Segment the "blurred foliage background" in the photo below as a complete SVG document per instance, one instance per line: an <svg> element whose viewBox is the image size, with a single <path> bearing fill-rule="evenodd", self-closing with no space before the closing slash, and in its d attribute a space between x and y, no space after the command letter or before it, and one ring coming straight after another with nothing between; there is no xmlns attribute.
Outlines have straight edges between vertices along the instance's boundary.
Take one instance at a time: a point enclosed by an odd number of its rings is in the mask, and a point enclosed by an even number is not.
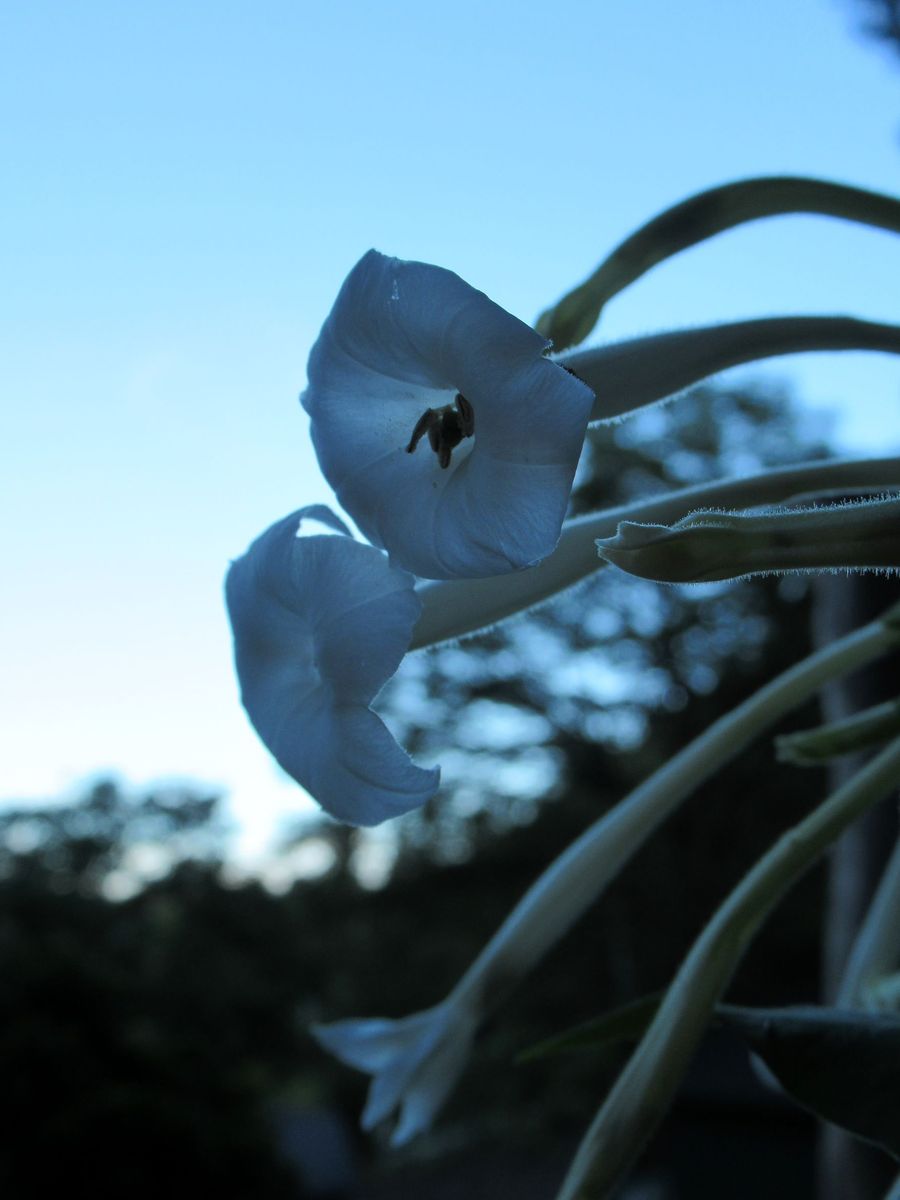
<svg viewBox="0 0 900 1200"><path fill-rule="evenodd" d="M0 1069L8 1102L0 1156L0 1185L10 1197L40 1196L84 1181L96 1198L206 1189L224 1196L415 1196L511 1194L499 1150L531 1164L514 1194L550 1196L569 1152L610 1082L609 1068L582 1054L515 1065L516 1054L551 1033L665 983L714 907L770 842L823 794L822 773L774 767L771 742L758 744L694 796L630 863L597 907L563 940L485 1031L470 1069L435 1130L399 1155L355 1133L366 1081L324 1056L305 1032L310 1021L354 1015L402 1015L435 1003L450 988L528 885L571 840L694 735L809 648L810 589L800 577L666 589L604 569L572 592L479 638L411 657L380 699L384 716L414 754L444 764L444 788L434 803L374 836L323 820L284 830L279 888L241 873L231 861L218 798L183 788L135 794L114 781L98 781L74 804L11 806L0 815ZM686 484L828 454L825 434L779 393L704 387L622 424L593 429L572 502L581 512ZM816 999L823 875L804 880L755 944L729 995L744 1003L778 1004ZM693 1104L720 1147L729 1109L747 1126L746 1080L719 1046L720 1073L684 1099L677 1135L662 1134L649 1166L662 1172L657 1196L678 1195L679 1170L703 1196L700 1165L712 1142L698 1153L683 1114ZM811 1170L811 1121L777 1109L772 1127L794 1157L768 1195L803 1195ZM292 879L290 864L312 848L317 872ZM795 727L818 720L813 708L797 715ZM364 865L379 863L378 887Z"/></svg>

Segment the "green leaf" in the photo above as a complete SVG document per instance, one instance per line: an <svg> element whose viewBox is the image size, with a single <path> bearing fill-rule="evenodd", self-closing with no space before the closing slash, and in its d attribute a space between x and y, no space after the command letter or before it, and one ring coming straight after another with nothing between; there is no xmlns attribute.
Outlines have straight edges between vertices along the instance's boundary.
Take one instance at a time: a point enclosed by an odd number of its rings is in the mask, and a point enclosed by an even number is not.
<svg viewBox="0 0 900 1200"><path fill-rule="evenodd" d="M900 733L900 700L891 700L840 721L792 734L778 736L775 740L777 760L799 766L817 766L833 758L871 748Z"/></svg>
<svg viewBox="0 0 900 1200"><path fill-rule="evenodd" d="M610 1049L623 1042L635 1042L639 1040L655 1014L664 993L661 991L644 996L536 1044L521 1052L515 1060L520 1064L558 1053L579 1049L601 1050Z"/></svg>
<svg viewBox="0 0 900 1200"><path fill-rule="evenodd" d="M621 521L614 537L597 540L598 553L614 565L630 574L659 582L680 583L716 581L761 574L824 571L834 569L877 571L900 569L900 539L897 535L900 497L839 504L823 504L808 508L790 507L765 512L695 511L670 526ZM885 741L892 735L889 728L879 740Z"/></svg>
<svg viewBox="0 0 900 1200"><path fill-rule="evenodd" d="M557 352L582 342L594 327L605 304L620 291L667 258L738 225L766 217L796 213L818 214L836 217L900 233L900 200L886 195L827 181L800 177L776 176L737 181L702 192L664 211L622 242L601 264L592 276L539 316L535 328L552 341Z"/></svg>
<svg viewBox="0 0 900 1200"><path fill-rule="evenodd" d="M884 1149L895 1158L900 1158L900 1018L885 1014L808 1006L774 1009L757 1009L719 1005L716 1011L718 1022L736 1030L765 1064L793 1099L819 1116Z"/></svg>

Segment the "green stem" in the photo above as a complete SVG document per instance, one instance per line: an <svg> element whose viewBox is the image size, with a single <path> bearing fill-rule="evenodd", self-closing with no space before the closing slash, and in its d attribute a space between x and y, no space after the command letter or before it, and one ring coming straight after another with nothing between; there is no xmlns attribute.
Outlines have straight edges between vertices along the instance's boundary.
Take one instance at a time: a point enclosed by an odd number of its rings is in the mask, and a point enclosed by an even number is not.
<svg viewBox="0 0 900 1200"><path fill-rule="evenodd" d="M604 1200L619 1183L664 1114L721 995L758 928L788 889L852 822L892 789L900 778L900 739L895 740L803 821L783 835L746 876L712 918L686 958L647 1033L620 1076L585 1137L556 1200Z"/></svg>

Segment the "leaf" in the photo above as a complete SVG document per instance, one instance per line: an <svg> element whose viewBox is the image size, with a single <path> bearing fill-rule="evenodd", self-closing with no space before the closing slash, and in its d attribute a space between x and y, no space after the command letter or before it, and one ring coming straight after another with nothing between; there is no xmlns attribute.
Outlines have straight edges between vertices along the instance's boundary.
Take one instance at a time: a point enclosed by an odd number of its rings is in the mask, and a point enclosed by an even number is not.
<svg viewBox="0 0 900 1200"><path fill-rule="evenodd" d="M900 1018L885 1014L811 1006L759 1008L720 1004L715 1009L714 1024L734 1030L763 1061L792 1099L818 1116L876 1144L896 1158L900 1158ZM607 1054L621 1042L637 1042L656 1013L664 993L657 992L638 999L545 1040L519 1053L516 1062L521 1064L565 1051L586 1050Z"/></svg>
<svg viewBox="0 0 900 1200"><path fill-rule="evenodd" d="M552 339L557 352L582 342L594 327L606 302L667 258L738 225L766 217L796 213L818 214L836 217L900 233L900 201L890 196L832 182L802 177L774 176L738 181L703 191L664 211L622 242L600 265L592 276L539 316L535 327L541 334Z"/></svg>
<svg viewBox="0 0 900 1200"><path fill-rule="evenodd" d="M816 766L833 758L871 748L900 733L900 700L895 699L863 711L843 720L800 732L775 737L777 760L799 766Z"/></svg>
<svg viewBox="0 0 900 1200"><path fill-rule="evenodd" d="M625 572L658 582L679 583L709 582L771 573L824 571L834 569L869 571L900 569L900 539L897 535L900 500L895 497L850 503L785 508L761 512L694 511L671 525L620 522L615 537L596 540L599 554ZM889 729L880 740L890 737Z"/></svg>
<svg viewBox="0 0 900 1200"><path fill-rule="evenodd" d="M634 1042L638 1041L655 1014L663 995L661 991L644 996L525 1049L515 1058L518 1064L533 1061L549 1055L576 1049L610 1049L622 1042Z"/></svg>
<svg viewBox="0 0 900 1200"><path fill-rule="evenodd" d="M885 1014L809 1006L774 1009L757 1009L719 1005L716 1011L718 1022L736 1030L766 1065L793 1099L819 1116L886 1150L892 1156L900 1159L900 1018Z"/></svg>

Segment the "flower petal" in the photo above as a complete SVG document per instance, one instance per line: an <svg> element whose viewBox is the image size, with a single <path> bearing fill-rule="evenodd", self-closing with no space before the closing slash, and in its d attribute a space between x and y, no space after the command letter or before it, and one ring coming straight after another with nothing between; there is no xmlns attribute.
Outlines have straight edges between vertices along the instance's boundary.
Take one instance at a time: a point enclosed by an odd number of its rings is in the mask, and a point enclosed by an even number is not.
<svg viewBox="0 0 900 1200"><path fill-rule="evenodd" d="M311 353L308 369L309 385L301 400L311 418L311 434L323 470L342 504L370 540L389 551L392 561L424 578L484 577L526 567L549 555L557 541L593 401L590 388L544 356L548 342L450 271L420 263L397 260L370 250L350 273ZM453 406L457 393L469 400L475 415L475 434L456 445L446 470L424 440L413 453L406 452L414 427L426 410Z"/></svg>
<svg viewBox="0 0 900 1200"><path fill-rule="evenodd" d="M374 825L423 805L436 793L440 778L440 768L424 769L416 766L374 712L361 704L331 711L331 724L310 724L302 743L297 738L276 758L294 778L298 779L333 816L353 825ZM307 786L301 774L310 780Z"/></svg>
<svg viewBox="0 0 900 1200"><path fill-rule="evenodd" d="M421 606L408 573L389 566L381 552L343 536L296 537L299 521L311 516L341 530L338 519L313 509L299 511L271 526L230 569L226 581L226 598L234 635L235 660L244 706L258 734L281 766L334 816L354 824L371 825L425 803L437 789L440 771L417 768L368 705L402 660Z"/></svg>

